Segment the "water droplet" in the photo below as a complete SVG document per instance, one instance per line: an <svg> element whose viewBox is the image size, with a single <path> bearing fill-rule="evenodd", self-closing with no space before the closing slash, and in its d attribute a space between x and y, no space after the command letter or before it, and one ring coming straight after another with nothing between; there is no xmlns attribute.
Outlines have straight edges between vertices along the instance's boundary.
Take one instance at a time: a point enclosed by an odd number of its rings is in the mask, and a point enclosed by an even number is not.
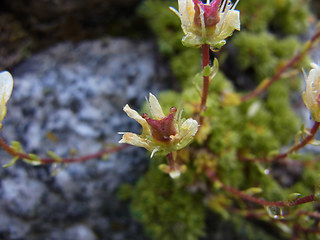
<svg viewBox="0 0 320 240"><path fill-rule="evenodd" d="M267 176L268 175L270 174L270 170L269 169L265 169L264 172Z"/></svg>
<svg viewBox="0 0 320 240"><path fill-rule="evenodd" d="M275 219L284 219L284 211L282 207L274 206L267 206L266 209L270 217L274 218Z"/></svg>

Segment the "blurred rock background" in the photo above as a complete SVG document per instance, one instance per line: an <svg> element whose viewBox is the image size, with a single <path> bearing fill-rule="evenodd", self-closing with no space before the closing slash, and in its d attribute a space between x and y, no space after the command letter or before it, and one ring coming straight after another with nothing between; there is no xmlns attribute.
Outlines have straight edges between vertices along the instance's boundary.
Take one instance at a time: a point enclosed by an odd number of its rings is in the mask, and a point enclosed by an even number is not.
<svg viewBox="0 0 320 240"><path fill-rule="evenodd" d="M146 30L143 20L137 16L136 10L142 0L110 0L106 1L98 0L69 0L65 1L55 0L26 0L28 1L18 0L13 1L5 0L1 3L0 16L0 69L4 69L17 63L34 52L59 42L68 40L75 42L85 39L91 39L98 38L102 36L114 36L141 37Z"/></svg>
<svg viewBox="0 0 320 240"><path fill-rule="evenodd" d="M127 103L138 110L150 90L156 94L159 90L171 87L169 70L159 59L156 46L142 18L135 14L140 0L83 0L61 0L21 1L4 1L0 11L0 70L10 70L14 78L14 90L8 106L8 111L1 134L7 141L18 140L26 152L32 152L44 157L49 149L62 156L90 154L116 143L120 138L117 132L128 131L139 132L139 126L122 112L122 107ZM0 168L0 240L44 240L84 240L107 239L123 240L134 239L146 239L139 225L131 218L127 203L119 201L117 197L117 188L123 183L132 183L146 170L148 163L148 156L142 149L130 148L120 153L110 155L108 160L98 159L70 165L32 166L19 162L10 168ZM10 156L0 151L1 165L10 162Z"/></svg>

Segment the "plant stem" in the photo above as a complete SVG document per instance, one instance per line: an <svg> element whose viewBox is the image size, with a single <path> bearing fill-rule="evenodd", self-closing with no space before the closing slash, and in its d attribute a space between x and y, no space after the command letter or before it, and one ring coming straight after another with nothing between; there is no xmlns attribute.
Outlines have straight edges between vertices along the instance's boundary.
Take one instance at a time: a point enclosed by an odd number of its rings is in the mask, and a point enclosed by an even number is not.
<svg viewBox="0 0 320 240"><path fill-rule="evenodd" d="M320 123L316 121L310 131L310 134L306 137L299 143L291 147L287 152L278 154L273 157L269 158L266 157L258 159L252 158L243 157L239 156L239 160L240 159L244 161L253 162L257 161L267 163L269 162L281 160L285 158L290 154L299 150L305 146L311 141L312 141L320 126Z"/></svg>
<svg viewBox="0 0 320 240"><path fill-rule="evenodd" d="M108 149L102 150L96 153L82 156L81 157L73 158L64 158L57 160L58 159L48 158L40 158L41 165L42 164L63 163L83 162L91 159L98 158L106 154L109 154L117 152L123 150L129 146L129 145L125 144L124 145L118 146L113 147ZM0 147L8 153L14 157L17 157L21 159L25 159L33 161L32 160L32 159L27 153L19 152L18 152L6 143L3 138L0 137Z"/></svg>
<svg viewBox="0 0 320 240"><path fill-rule="evenodd" d="M199 120L200 126L203 122L203 117L201 116L201 112L205 111L206 109L207 95L208 97L209 87L210 81L209 76L205 76L203 73L203 86L201 98L200 111L200 122ZM210 65L209 64L209 55L210 47L208 44L204 44L203 46L202 44L202 69L204 70L206 66Z"/></svg>
<svg viewBox="0 0 320 240"><path fill-rule="evenodd" d="M314 194L301 198L299 198L290 202L276 201L268 201L264 199L260 198L257 198L250 195L248 195L239 190L232 187L226 185L220 181L213 170L207 167L205 170L207 177L213 182L219 182L222 188L233 195L254 203L258 204L265 207L268 206L286 207L290 206L294 206L306 203L313 202L314 200Z"/></svg>
<svg viewBox="0 0 320 240"><path fill-rule="evenodd" d="M28 154L20 152L18 152L6 143L3 138L0 137L0 147L9 154L14 157L22 158L30 160L32 159L28 156Z"/></svg>
<svg viewBox="0 0 320 240"><path fill-rule="evenodd" d="M173 153L171 152L169 153L168 153L166 157L167 157L167 161L168 165L171 169L172 170L174 166L174 162Z"/></svg>
<svg viewBox="0 0 320 240"><path fill-rule="evenodd" d="M311 141L312 141L320 126L320 124L319 122L315 122L313 126L310 131L310 134L305 138L298 144L294 145L290 150L284 153L276 155L276 156L271 159L271 161L276 161L285 158L290 154L299 150L305 146Z"/></svg>
<svg viewBox="0 0 320 240"><path fill-rule="evenodd" d="M306 47L305 47L292 58L288 60L286 64L277 71L274 76L266 81L262 86L258 86L257 88L247 94L243 96L242 95L241 102L243 102L249 100L259 95L267 89L275 82L280 79L283 74L290 68L301 61L306 54L312 49L314 44L320 37L320 31L317 31L307 43Z"/></svg>

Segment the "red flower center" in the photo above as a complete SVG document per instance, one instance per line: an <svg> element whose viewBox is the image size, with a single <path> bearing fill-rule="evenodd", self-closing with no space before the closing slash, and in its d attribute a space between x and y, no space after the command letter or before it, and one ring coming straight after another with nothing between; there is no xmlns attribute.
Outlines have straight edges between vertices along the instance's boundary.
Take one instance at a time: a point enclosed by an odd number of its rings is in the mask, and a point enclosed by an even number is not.
<svg viewBox="0 0 320 240"><path fill-rule="evenodd" d="M219 7L221 3L222 0L214 0L209 4L205 4L202 2L198 0L193 0L195 13L194 17L194 21L195 25L201 27L202 23L200 15L200 7L204 12L204 19L205 27L213 27L217 25L217 22L218 24L220 20L219 11Z"/></svg>
<svg viewBox="0 0 320 240"><path fill-rule="evenodd" d="M174 114L176 113L177 109L174 107L172 107L168 116L163 118L159 120L153 119L150 118L148 114L145 113L141 116L146 120L150 127L152 136L157 140L162 142L166 142L170 141L170 137L171 135L175 135L177 132L174 125Z"/></svg>

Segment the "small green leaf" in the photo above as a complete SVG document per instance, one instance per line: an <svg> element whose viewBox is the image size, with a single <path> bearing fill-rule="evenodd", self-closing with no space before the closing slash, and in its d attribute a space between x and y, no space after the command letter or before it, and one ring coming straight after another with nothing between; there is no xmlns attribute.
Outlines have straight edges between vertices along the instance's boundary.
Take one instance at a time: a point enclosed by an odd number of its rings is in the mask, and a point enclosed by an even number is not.
<svg viewBox="0 0 320 240"><path fill-rule="evenodd" d="M262 167L262 164L258 162L255 162L254 164L257 168L258 171L263 175L267 174L266 173L266 169L267 170L263 165Z"/></svg>
<svg viewBox="0 0 320 240"><path fill-rule="evenodd" d="M51 151L47 151L47 155L53 159L58 162L61 162L62 160L62 158L57 155L53 152Z"/></svg>
<svg viewBox="0 0 320 240"><path fill-rule="evenodd" d="M11 147L16 151L19 152L23 152L23 150L21 146L20 142L16 141L12 141L11 143Z"/></svg>
<svg viewBox="0 0 320 240"><path fill-rule="evenodd" d="M253 188L250 188L244 191L245 194L253 196L251 195L254 195L259 194L263 192L264 191L260 188L256 187L251 187Z"/></svg>
<svg viewBox="0 0 320 240"><path fill-rule="evenodd" d="M223 46L227 43L225 42L227 41L223 40L219 42L214 45L210 46L211 50L215 52L219 51L221 48Z"/></svg>
<svg viewBox="0 0 320 240"><path fill-rule="evenodd" d="M211 72L210 77L212 78L218 73L219 69L219 63L217 58L215 58L213 64L212 69L211 67Z"/></svg>
<svg viewBox="0 0 320 240"><path fill-rule="evenodd" d="M301 197L302 194L298 193L291 193L290 195L289 193L288 200L291 201L295 200L300 197Z"/></svg>
<svg viewBox="0 0 320 240"><path fill-rule="evenodd" d="M35 154L29 154L28 157L29 155L30 159L23 159L23 161L29 164L36 166L41 165L41 159Z"/></svg>
<svg viewBox="0 0 320 240"><path fill-rule="evenodd" d="M14 165L19 158L18 157L14 157L10 162L10 163L3 165L4 168L6 168Z"/></svg>
<svg viewBox="0 0 320 240"><path fill-rule="evenodd" d="M209 77L211 73L211 69L210 65L209 65L205 66L205 68L203 70L203 76L208 77Z"/></svg>
<svg viewBox="0 0 320 240"><path fill-rule="evenodd" d="M279 154L279 150L271 150L273 151L269 151L267 156L269 157L273 157Z"/></svg>

